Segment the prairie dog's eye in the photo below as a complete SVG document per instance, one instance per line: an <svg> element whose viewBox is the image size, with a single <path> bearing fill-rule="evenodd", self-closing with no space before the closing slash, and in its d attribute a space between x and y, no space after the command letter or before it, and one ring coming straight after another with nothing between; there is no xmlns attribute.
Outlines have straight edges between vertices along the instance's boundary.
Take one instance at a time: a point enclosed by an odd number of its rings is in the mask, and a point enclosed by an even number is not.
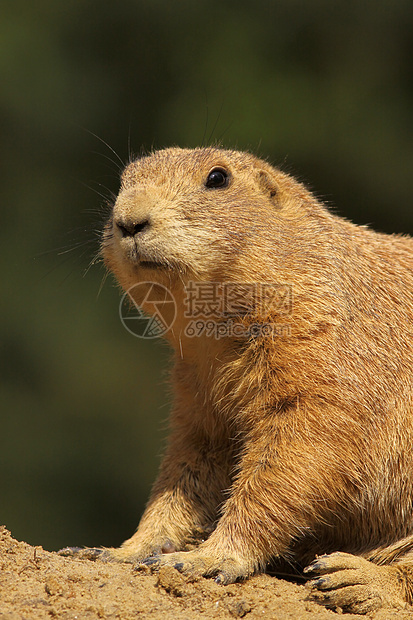
<svg viewBox="0 0 413 620"><path fill-rule="evenodd" d="M223 188L227 186L229 181L229 175L227 171L222 168L218 167L212 169L209 173L204 187L211 188Z"/></svg>

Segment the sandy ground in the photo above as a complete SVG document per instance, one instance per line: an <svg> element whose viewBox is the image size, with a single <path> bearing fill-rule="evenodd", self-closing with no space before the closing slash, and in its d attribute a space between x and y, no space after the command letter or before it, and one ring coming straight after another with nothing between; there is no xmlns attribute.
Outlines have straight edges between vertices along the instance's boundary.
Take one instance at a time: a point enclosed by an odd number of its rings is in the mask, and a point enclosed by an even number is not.
<svg viewBox="0 0 413 620"><path fill-rule="evenodd" d="M306 587L266 575L257 576L244 583L224 587L216 584L213 580L201 579L194 582L185 578L173 568L165 567L156 574L134 570L133 566L67 558L58 555L13 539L6 528L0 526L0 620L40 620L53 618L89 620L108 619L131 620L145 618L156 619L175 618L189 620L204 618L245 618L251 620L258 618L269 618L277 620L324 620L337 618L337 613L327 610L308 600ZM376 620L413 619L413 611L401 611L381 610L370 616ZM349 614L345 618L361 618Z"/></svg>

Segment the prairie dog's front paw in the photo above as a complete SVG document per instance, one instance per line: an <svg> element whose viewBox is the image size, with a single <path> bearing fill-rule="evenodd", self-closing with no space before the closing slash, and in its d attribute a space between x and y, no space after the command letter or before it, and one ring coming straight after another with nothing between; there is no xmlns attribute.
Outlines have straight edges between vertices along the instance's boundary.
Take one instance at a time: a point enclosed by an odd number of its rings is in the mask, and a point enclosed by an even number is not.
<svg viewBox="0 0 413 620"><path fill-rule="evenodd" d="M57 551L57 554L64 557L69 557L79 559L87 559L92 561L99 560L105 560L105 557L110 550L101 548L72 547L66 547Z"/></svg>
<svg viewBox="0 0 413 620"><path fill-rule="evenodd" d="M176 548L170 540L166 539L162 543L141 545L133 544L126 544L118 548L95 548L67 547L58 551L58 555L79 559L86 559L94 561L96 560L104 562L116 562L137 563L149 557L156 556L160 554L167 554L175 552Z"/></svg>
<svg viewBox="0 0 413 620"><path fill-rule="evenodd" d="M141 565L148 566L156 570L162 566L172 566L182 573L196 577L215 577L215 581L220 584L225 585L232 583L252 575L255 571L253 564L238 558L232 557L227 557L223 558L208 554L207 550L203 551L201 547L192 551L158 555L156 556L147 558L140 563Z"/></svg>

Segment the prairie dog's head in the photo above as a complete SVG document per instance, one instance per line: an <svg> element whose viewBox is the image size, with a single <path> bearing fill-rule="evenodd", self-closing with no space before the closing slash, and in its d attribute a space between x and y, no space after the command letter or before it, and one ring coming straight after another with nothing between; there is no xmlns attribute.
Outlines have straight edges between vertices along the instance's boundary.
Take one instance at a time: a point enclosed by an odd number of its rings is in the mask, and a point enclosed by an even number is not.
<svg viewBox="0 0 413 620"><path fill-rule="evenodd" d="M286 175L248 153L209 148L186 149L169 148L138 159L127 166L122 175L120 190L104 233L102 251L106 266L113 272L123 288L127 289L137 282L151 280L171 287L190 280L206 281L231 279L242 259L258 264L270 249L266 247L282 223L282 213L300 209L308 195L302 186Z"/></svg>

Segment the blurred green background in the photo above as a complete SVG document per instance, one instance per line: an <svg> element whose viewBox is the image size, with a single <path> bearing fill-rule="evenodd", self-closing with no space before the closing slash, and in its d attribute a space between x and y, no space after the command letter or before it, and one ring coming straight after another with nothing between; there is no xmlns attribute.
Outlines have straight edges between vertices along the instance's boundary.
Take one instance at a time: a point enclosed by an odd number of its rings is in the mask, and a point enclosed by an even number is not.
<svg viewBox="0 0 413 620"><path fill-rule="evenodd" d="M123 328L118 316L119 292L109 278L98 294L104 273L102 265L88 266L98 250L98 234L105 216L104 199L118 189L119 158L126 162L131 152L171 145L191 146L220 140L225 146L250 149L302 179L341 214L384 231L412 233L411 184L413 176L413 6L410 1L324 0L236 1L122 0L115 2L91 0L3 0L0 9L0 92L1 318L0 519L17 538L52 549L67 545L117 545L134 532L158 467L170 404L165 380L169 353L164 343L138 341Z"/></svg>

